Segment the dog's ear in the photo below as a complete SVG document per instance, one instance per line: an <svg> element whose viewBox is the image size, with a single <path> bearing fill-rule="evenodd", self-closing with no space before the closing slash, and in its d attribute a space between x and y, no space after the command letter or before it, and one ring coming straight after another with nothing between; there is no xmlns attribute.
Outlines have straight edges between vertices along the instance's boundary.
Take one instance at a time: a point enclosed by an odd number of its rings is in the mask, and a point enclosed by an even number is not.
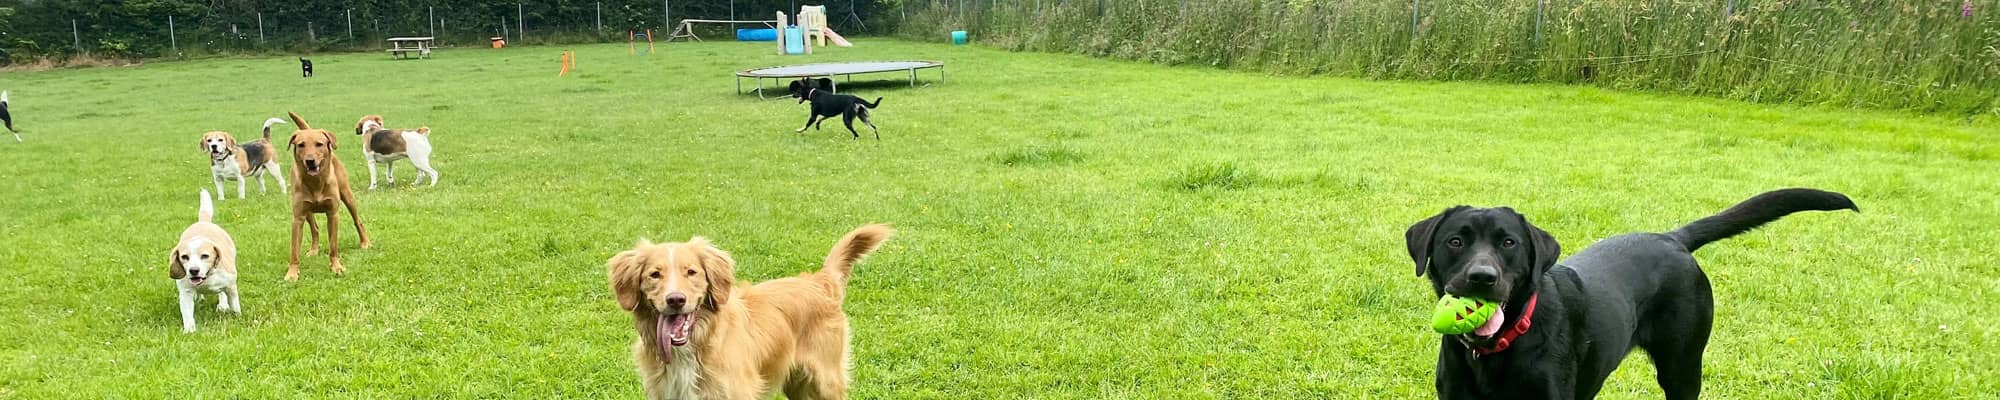
<svg viewBox="0 0 2000 400"><path fill-rule="evenodd" d="M294 112L288 112L289 117L293 122L296 127L300 130L312 129L310 127L303 118Z"/></svg>
<svg viewBox="0 0 2000 400"><path fill-rule="evenodd" d="M176 248L170 251L169 256L170 260L169 269L169 274L170 278L178 280L183 278L188 274L181 260L178 245Z"/></svg>
<svg viewBox="0 0 2000 400"><path fill-rule="evenodd" d="M1430 252L1435 231L1437 225L1452 215L1470 207L1461 205L1449 208L1435 215L1413 225L1406 231L1406 243L1410 255L1415 265L1415 272L1416 276L1422 276L1429 267L1430 261Z"/></svg>
<svg viewBox="0 0 2000 400"><path fill-rule="evenodd" d="M699 249L699 260L703 266L705 277L708 283L708 293L704 295L703 307L711 311L718 311L719 307L726 304L729 300L735 285L734 268L735 262L729 254L713 245L706 237L694 237L687 242Z"/></svg>
<svg viewBox="0 0 2000 400"><path fill-rule="evenodd" d="M1527 221L1523 215L1515 213L1521 224L1527 232L1531 261L1531 265L1539 272L1545 272L1551 269L1560 256L1560 244L1552 235Z"/></svg>
<svg viewBox="0 0 2000 400"><path fill-rule="evenodd" d="M325 130L321 130L320 133L327 141L329 149L328 151L337 150L337 141L336 136Z"/></svg>
<svg viewBox="0 0 2000 400"><path fill-rule="evenodd" d="M417 133L427 136L431 131L427 126L421 126L417 129Z"/></svg>
<svg viewBox="0 0 2000 400"><path fill-rule="evenodd" d="M635 245L635 249L621 252L610 258L607 262L608 276L610 287L620 307L628 312L635 309L643 296L641 284L644 278L641 272L643 261L643 255L637 248L651 245L651 243L642 239L640 243Z"/></svg>
<svg viewBox="0 0 2000 400"><path fill-rule="evenodd" d="M198 145L202 151L206 152L209 150L207 141L208 139L208 135L204 135L199 139Z"/></svg>
<svg viewBox="0 0 2000 400"><path fill-rule="evenodd" d="M232 136L224 135L223 138L225 143L228 148L234 148L238 147L238 143Z"/></svg>

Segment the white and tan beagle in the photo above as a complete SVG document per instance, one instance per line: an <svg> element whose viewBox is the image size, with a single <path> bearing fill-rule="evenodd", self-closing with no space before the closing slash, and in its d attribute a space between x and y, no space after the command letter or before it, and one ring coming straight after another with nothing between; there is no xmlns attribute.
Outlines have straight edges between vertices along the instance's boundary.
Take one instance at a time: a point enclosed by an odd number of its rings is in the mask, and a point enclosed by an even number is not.
<svg viewBox="0 0 2000 400"><path fill-rule="evenodd" d="M386 170L387 182L394 185L393 162L407 158L419 171L411 185L421 184L426 175L430 178L430 185L434 186L438 179L438 172L429 164L432 148L428 138L431 130L427 127L421 127L415 130L385 129L381 117L377 115L366 115L357 122L356 133L365 137L362 146L370 173L370 190L377 188L376 164L382 164Z"/></svg>
<svg viewBox="0 0 2000 400"><path fill-rule="evenodd" d="M201 147L210 157L212 177L218 193L222 194L223 199L227 198L222 181L229 180L237 182L239 198L246 198L245 189L248 177L257 177L261 194L266 190L265 177L277 179L281 194L287 192L287 184L282 174L270 141L270 128L273 124L284 123L283 119L271 118L264 123L262 138L239 145L230 133L219 131L206 132L202 137Z"/></svg>
<svg viewBox="0 0 2000 400"><path fill-rule="evenodd" d="M213 222L214 208L209 191L202 189L197 221L182 232L178 242L170 252L169 276L176 281L184 334L195 331L194 307L200 293L214 293L218 295L217 311L241 314L240 296L237 285L236 250L232 239L226 231Z"/></svg>

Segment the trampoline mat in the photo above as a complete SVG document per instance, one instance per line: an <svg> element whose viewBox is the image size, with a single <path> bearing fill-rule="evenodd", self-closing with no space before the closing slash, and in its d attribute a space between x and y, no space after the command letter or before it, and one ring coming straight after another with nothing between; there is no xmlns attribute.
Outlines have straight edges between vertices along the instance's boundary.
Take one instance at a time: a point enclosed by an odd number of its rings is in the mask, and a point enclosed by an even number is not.
<svg viewBox="0 0 2000 400"><path fill-rule="evenodd" d="M901 71L924 68L941 67L943 63L932 61L881 61L879 62L852 62L809 64L760 68L741 71L736 74L741 77L782 78L817 77L836 75Z"/></svg>

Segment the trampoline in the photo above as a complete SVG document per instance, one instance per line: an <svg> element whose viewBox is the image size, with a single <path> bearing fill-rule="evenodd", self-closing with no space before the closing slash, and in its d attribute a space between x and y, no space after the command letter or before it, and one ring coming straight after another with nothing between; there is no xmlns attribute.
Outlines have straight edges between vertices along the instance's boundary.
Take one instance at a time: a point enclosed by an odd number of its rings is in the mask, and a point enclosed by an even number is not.
<svg viewBox="0 0 2000 400"><path fill-rule="evenodd" d="M944 63L935 61L871 61L862 62L823 63L759 68L739 71L735 74L738 95L743 93L741 82L742 78L752 78L756 80L756 91L760 98L764 97L764 80L769 79L779 80L805 78L832 78L836 76L849 77L858 74L895 72L907 71L911 86L915 87L918 69L938 68L940 82L945 81ZM838 93L836 81L833 90Z"/></svg>

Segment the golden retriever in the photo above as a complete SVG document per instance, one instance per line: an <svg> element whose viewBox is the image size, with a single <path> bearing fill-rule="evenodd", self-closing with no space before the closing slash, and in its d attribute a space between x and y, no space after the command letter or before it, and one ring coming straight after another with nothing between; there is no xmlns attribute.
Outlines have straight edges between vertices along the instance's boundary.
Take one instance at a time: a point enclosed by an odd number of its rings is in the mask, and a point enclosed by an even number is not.
<svg viewBox="0 0 2000 400"><path fill-rule="evenodd" d="M842 305L852 266L894 233L885 225L865 225L847 234L833 246L820 271L743 287L735 285L734 262L728 254L700 236L683 243L654 244L643 240L631 250L622 252L608 259L609 283L619 305L633 315L638 338L634 344L634 357L647 399L761 400L771 398L775 389L782 388L788 400L845 399L850 365L849 329Z"/></svg>

